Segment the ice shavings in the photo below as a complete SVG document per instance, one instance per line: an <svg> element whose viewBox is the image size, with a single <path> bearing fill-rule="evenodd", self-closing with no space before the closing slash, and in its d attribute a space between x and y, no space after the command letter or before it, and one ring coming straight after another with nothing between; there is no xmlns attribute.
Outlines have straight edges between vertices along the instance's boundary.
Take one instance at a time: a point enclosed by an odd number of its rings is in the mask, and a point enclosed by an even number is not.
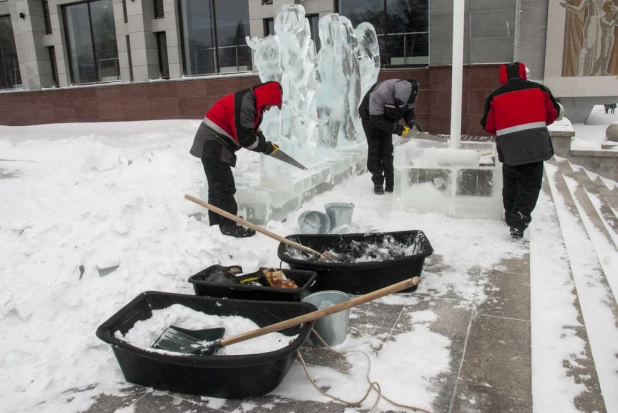
<svg viewBox="0 0 618 413"><path fill-rule="evenodd" d="M407 242L397 242L393 236L389 235L383 238L379 243L366 243L353 240L347 245L341 245L334 248L330 248L327 252L336 255L338 263L350 264L367 262L386 261L404 258L417 255L422 252L423 246L418 238L410 236ZM318 258L296 248L290 246L286 246L286 251L287 255L293 258L311 261L317 260Z"/></svg>

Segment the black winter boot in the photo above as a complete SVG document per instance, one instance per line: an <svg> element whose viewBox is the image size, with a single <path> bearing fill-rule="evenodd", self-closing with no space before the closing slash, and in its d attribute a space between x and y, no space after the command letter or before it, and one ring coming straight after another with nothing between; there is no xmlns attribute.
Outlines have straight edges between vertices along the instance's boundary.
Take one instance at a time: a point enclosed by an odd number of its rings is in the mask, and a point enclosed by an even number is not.
<svg viewBox="0 0 618 413"><path fill-rule="evenodd" d="M394 192L394 188L390 186L386 186L385 188L385 192L389 193L393 193Z"/></svg>
<svg viewBox="0 0 618 413"><path fill-rule="evenodd" d="M380 195L384 194L384 189L382 185L375 185L374 188L374 193Z"/></svg>
<svg viewBox="0 0 618 413"><path fill-rule="evenodd" d="M515 239L519 239L523 238L523 235L524 231L519 229L515 227L511 227L510 229L510 233L514 240Z"/></svg>
<svg viewBox="0 0 618 413"><path fill-rule="evenodd" d="M220 230L222 234L233 237L240 238L250 237L255 235L256 231L252 229L243 227L239 225L232 225L228 226L220 226Z"/></svg>

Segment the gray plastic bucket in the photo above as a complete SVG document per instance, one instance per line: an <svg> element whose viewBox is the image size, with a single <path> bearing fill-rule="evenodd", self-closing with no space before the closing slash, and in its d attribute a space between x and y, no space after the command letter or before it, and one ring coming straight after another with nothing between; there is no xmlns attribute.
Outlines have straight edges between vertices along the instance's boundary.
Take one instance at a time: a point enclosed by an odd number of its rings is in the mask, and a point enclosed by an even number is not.
<svg viewBox="0 0 618 413"><path fill-rule="evenodd" d="M325 209L326 213L330 220L331 227L330 228L331 230L335 228L351 225L353 210L355 205L352 203L347 203L337 202L335 203L329 203L325 205Z"/></svg>
<svg viewBox="0 0 618 413"><path fill-rule="evenodd" d="M324 234L328 233L331 227L331 222L327 214L317 211L308 210L310 211L305 211L300 215L298 219L298 223L300 230L302 234Z"/></svg>
<svg viewBox="0 0 618 413"><path fill-rule="evenodd" d="M337 345L342 343L346 340L349 321L350 310L349 309L327 316L316 321L314 328L329 346ZM302 301L310 303L314 305L319 309L326 308L347 301L352 297L348 294L340 291L330 290L313 293L305 297ZM317 346L323 346L323 343L312 333L310 335L312 343Z"/></svg>

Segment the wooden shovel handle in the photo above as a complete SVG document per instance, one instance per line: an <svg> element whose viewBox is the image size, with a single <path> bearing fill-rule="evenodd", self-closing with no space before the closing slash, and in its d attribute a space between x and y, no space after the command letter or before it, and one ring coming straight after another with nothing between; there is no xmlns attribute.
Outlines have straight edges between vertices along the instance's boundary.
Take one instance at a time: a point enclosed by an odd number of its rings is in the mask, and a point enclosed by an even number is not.
<svg viewBox="0 0 618 413"><path fill-rule="evenodd" d="M330 261L319 252L295 242L269 231L246 220L241 218L201 200L190 195L186 194L185 198L214 212L229 219L263 234L269 237L300 250L327 260Z"/></svg>
<svg viewBox="0 0 618 413"><path fill-rule="evenodd" d="M241 342L267 334L280 331L295 326L331 315L390 294L418 285L421 281L420 277L415 277L402 281L398 283L349 300L339 304L320 310L274 324L269 326L221 340L221 346L225 346Z"/></svg>

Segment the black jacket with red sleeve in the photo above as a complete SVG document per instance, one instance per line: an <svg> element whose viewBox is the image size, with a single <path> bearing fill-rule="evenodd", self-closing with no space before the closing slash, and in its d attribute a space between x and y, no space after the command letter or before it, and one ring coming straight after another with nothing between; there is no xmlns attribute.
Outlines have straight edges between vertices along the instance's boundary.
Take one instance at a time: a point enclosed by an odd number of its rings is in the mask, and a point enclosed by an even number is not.
<svg viewBox="0 0 618 413"><path fill-rule="evenodd" d="M265 107L271 105L281 108L282 102L282 86L277 82L271 81L232 93L218 100L205 115L203 122L210 132L196 135L190 153L197 157L202 157L205 140L217 140L229 151L225 158L231 158L230 152L234 152L242 147L257 152L262 152L268 148L267 143L259 130Z"/></svg>
<svg viewBox="0 0 618 413"><path fill-rule="evenodd" d="M484 114L481 124L486 131L496 135L496 140L499 159L502 163L512 166L544 161L550 159L554 153L552 144L547 126L553 123L558 117L561 111L561 107L547 87L538 83L526 80L526 69L522 63L517 62L509 65L502 65L500 69L500 81L502 85L487 97Z"/></svg>

